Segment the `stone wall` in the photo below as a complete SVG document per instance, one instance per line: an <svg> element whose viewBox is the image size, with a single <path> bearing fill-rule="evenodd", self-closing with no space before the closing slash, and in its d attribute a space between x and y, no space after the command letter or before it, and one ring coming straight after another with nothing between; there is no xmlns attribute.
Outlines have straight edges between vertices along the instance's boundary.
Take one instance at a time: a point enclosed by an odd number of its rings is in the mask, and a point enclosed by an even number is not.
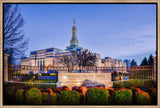
<svg viewBox="0 0 160 108"><path fill-rule="evenodd" d="M111 73L60 73L59 72L58 77L57 87L64 86L69 86L67 87L72 88L74 86L82 86L80 85L84 82L82 81L89 80L95 82L99 82L97 83L105 85L105 88L111 87L113 86L113 82L111 80Z"/></svg>

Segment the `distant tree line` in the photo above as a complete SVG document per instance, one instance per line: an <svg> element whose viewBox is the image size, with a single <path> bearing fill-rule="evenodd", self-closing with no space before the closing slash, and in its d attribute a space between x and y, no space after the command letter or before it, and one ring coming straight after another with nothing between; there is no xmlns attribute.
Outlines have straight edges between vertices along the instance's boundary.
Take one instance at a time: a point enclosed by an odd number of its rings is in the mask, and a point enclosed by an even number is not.
<svg viewBox="0 0 160 108"><path fill-rule="evenodd" d="M144 58L141 62L140 66L151 65L153 65L153 57L151 53L148 59L146 58L148 57L144 57ZM131 62L129 59L125 59L124 62L126 62L126 65L129 66L138 66L137 63L133 58Z"/></svg>
<svg viewBox="0 0 160 108"><path fill-rule="evenodd" d="M151 65L153 65L153 58L152 54L151 54L148 59L148 61L146 57L145 56L141 63L140 66Z"/></svg>

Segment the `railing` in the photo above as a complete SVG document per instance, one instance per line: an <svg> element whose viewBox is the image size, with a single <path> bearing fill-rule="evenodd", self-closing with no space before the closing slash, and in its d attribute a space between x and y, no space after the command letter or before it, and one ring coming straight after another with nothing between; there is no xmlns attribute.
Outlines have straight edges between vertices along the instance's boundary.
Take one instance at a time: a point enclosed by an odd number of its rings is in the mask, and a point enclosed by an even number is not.
<svg viewBox="0 0 160 108"><path fill-rule="evenodd" d="M153 66L139 66L121 67L99 67L95 66L81 67L73 66L75 67L59 66L46 66L40 67L36 66L18 65L8 64L8 80L14 80L16 81L20 79L23 75L28 74L31 70L34 74L38 74L38 78L39 77L39 73L40 71L44 71L46 74L48 71L49 70L55 70L61 73L78 73L78 72L85 73L112 73L117 72L115 73L120 73L122 77L122 82L123 80L123 76L127 74L128 76L129 74L129 79L152 79L153 81Z"/></svg>
<svg viewBox="0 0 160 108"><path fill-rule="evenodd" d="M146 66L133 66L129 67L127 71L130 72L129 75L129 79L152 79L153 81L153 65L150 65Z"/></svg>

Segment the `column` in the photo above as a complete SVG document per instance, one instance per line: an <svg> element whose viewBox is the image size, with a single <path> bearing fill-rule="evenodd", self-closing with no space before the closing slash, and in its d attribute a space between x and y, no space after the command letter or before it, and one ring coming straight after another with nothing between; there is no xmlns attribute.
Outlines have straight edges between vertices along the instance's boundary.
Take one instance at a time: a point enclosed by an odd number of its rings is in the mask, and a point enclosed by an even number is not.
<svg viewBox="0 0 160 108"><path fill-rule="evenodd" d="M9 55L8 54L4 54L4 82L7 82L8 80L8 57Z"/></svg>

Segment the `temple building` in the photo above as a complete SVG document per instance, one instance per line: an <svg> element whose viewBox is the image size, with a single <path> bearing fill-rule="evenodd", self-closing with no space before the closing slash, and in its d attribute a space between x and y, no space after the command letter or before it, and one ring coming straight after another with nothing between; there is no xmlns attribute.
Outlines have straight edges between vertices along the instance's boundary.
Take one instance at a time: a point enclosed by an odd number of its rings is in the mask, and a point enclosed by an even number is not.
<svg viewBox="0 0 160 108"><path fill-rule="evenodd" d="M85 49L81 47L80 48L79 43L77 37L77 27L75 25L75 18L74 20L74 24L72 28L72 37L70 41L70 46L67 46L66 49L62 50L63 49L53 48L55 47L51 48L45 49L34 51L33 50L30 54L30 57L28 58L21 59L21 65L39 66L46 66L51 65L58 66L63 65L55 62L58 60L55 60L59 58L58 57L64 56L68 56L72 54L76 51L79 51ZM100 62L101 58L100 60L100 54L96 54L96 55L98 59L98 61L96 62ZM98 65L100 63L95 63Z"/></svg>
<svg viewBox="0 0 160 108"><path fill-rule="evenodd" d="M77 38L77 27L75 25L75 18L74 20L74 24L72 28L72 37L70 41L70 46L67 46L66 49L60 49L56 48L52 47L54 48L50 48L34 51L33 50L30 54L30 57L22 59L21 60L21 65L38 66L50 66L48 65L55 66L63 66L63 65L56 62L58 58L59 57L72 55L75 51L80 51L84 49L86 49L79 46L79 42ZM122 66L126 66L125 62L124 62L110 58L111 57L103 59L100 56L100 54L94 53L95 54L96 54L97 59L96 66L101 67L106 67L117 66L115 67Z"/></svg>

